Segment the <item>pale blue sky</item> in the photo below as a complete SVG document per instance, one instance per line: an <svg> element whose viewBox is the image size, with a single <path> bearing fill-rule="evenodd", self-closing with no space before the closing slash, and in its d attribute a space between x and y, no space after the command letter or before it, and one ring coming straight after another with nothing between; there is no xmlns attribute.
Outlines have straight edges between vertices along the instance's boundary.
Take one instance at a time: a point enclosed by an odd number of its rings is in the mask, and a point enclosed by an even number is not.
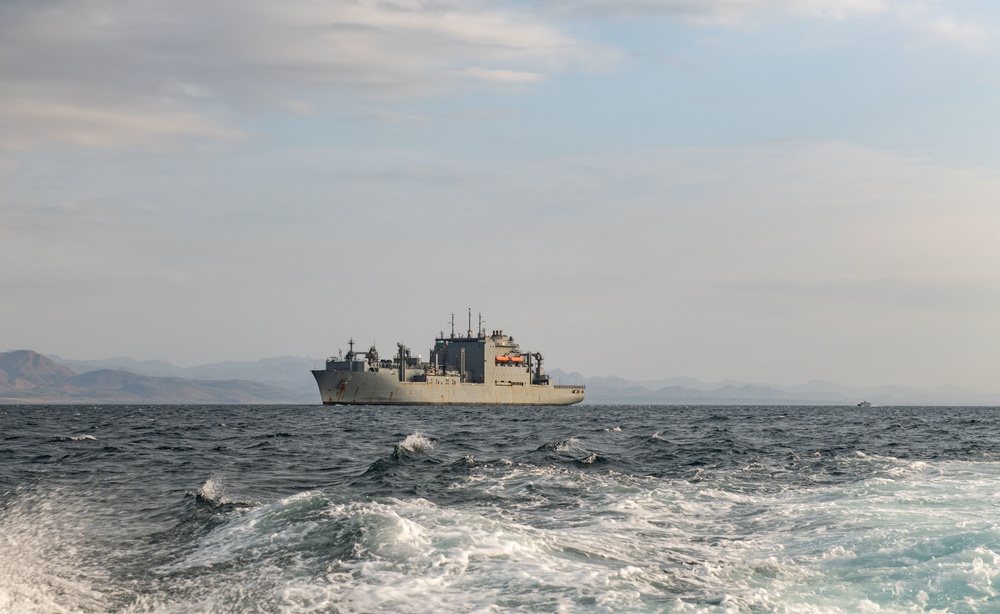
<svg viewBox="0 0 1000 614"><path fill-rule="evenodd" d="M32 349L73 358L162 358L184 365L287 354L324 357L354 337L389 348L401 339L423 354L453 312L482 311L488 328L503 328L561 370L644 379L681 375L793 384L817 377L851 385L891 383L930 387L950 383L985 392L1000 391L1000 14L996 3L875 0L333 2L48 0L0 3L0 284L3 288L1 349Z"/></svg>

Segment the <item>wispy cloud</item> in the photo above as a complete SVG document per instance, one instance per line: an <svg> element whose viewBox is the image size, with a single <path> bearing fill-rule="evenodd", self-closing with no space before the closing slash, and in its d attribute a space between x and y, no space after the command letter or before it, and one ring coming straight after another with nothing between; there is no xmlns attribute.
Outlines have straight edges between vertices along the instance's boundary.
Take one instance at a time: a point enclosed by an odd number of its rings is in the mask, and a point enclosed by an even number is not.
<svg viewBox="0 0 1000 614"><path fill-rule="evenodd" d="M732 27L763 26L774 20L799 19L830 21L846 21L851 19L879 17L894 21L913 34L922 38L972 48L981 48L995 36L993 28L976 19L961 14L961 3L943 3L932 0L548 0L542 4L555 13L590 18L636 19L647 17L662 17L701 27Z"/></svg>
<svg viewBox="0 0 1000 614"><path fill-rule="evenodd" d="M919 0L541 0L535 4L509 4L487 0L309 1L224 0L208 3L195 1L47 0L0 3L0 149L31 149L55 143L91 147L105 147L194 138L226 139L242 136L244 114L266 112L314 115L334 105L360 101L385 107L418 97L435 96L475 87L525 88L567 71L605 70L623 58L623 51L569 34L567 15L594 19L660 16L697 26L738 26L791 18L841 21L876 16L897 20L926 39L982 49L994 36L990 27L945 5Z"/></svg>
<svg viewBox="0 0 1000 614"><path fill-rule="evenodd" d="M930 39L961 46L972 49L984 49L996 35L986 25L969 20L963 20L953 16L945 15L937 17L928 18L918 21L918 29L925 33Z"/></svg>
<svg viewBox="0 0 1000 614"><path fill-rule="evenodd" d="M538 73L506 70L500 69L486 69L478 67L471 67L462 71L467 75L483 81L499 83L534 83L539 82L545 79L545 75Z"/></svg>
<svg viewBox="0 0 1000 614"><path fill-rule="evenodd" d="M484 2L440 2L409 0L387 3L374 0L315 2L300 0L278 3L259 0L206 3L157 0L140 3L111 0L50 0L44 3L2 3L0 9L0 141L7 148L31 148L55 141L88 146L113 146L168 137L230 137L240 133L234 116L246 110L274 110L304 114L317 112L316 99L337 90L374 100L433 95L485 82L521 86L543 80L544 75L612 62L617 52L570 37L536 16Z"/></svg>
<svg viewBox="0 0 1000 614"><path fill-rule="evenodd" d="M654 0L552 0L546 4L555 10L583 15L602 15L623 18L630 18L654 15L676 18L704 25L732 25L777 17L794 16L830 19L843 19L859 15L870 15L887 11L886 0Z"/></svg>
<svg viewBox="0 0 1000 614"><path fill-rule="evenodd" d="M0 100L0 132L4 148L11 150L30 149L46 143L60 143L92 147L110 147L162 138L172 138L194 136L218 138L235 138L243 133L237 128L220 124L193 110L181 108L154 108L155 105L128 104L124 101L99 105L81 100L60 102L43 98L26 98Z"/></svg>

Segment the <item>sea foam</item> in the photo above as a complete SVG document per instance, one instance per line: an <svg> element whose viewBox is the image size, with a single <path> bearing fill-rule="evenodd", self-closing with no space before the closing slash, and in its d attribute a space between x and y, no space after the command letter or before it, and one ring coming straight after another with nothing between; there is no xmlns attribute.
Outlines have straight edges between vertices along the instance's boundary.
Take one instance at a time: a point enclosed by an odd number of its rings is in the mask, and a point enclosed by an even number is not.
<svg viewBox="0 0 1000 614"><path fill-rule="evenodd" d="M99 572L95 574L94 548L86 536L93 534L93 521L101 515L89 507L66 498L62 491L42 492L21 490L13 501L4 506L0 515L0 612L35 614L62 612L103 612L109 610L109 599L100 590Z"/></svg>
<svg viewBox="0 0 1000 614"><path fill-rule="evenodd" d="M1000 584L1000 417L995 410L874 410L845 421L842 408L569 408L482 410L475 408L357 408L167 407L157 410L157 425L119 408L94 408L75 416L68 412L9 409L0 433L35 424L4 440L0 470L0 611L163 613L230 611L304 612L549 611L585 612L814 613L994 612ZM101 446L66 444L63 435L99 427ZM387 457L385 432L411 433L394 437L399 457ZM232 505L235 490L260 502ZM618 423L629 436L603 428Z"/></svg>
<svg viewBox="0 0 1000 614"><path fill-rule="evenodd" d="M426 452L432 450L435 446L434 442L429 439L418 431L409 435L396 445L400 449L411 453Z"/></svg>

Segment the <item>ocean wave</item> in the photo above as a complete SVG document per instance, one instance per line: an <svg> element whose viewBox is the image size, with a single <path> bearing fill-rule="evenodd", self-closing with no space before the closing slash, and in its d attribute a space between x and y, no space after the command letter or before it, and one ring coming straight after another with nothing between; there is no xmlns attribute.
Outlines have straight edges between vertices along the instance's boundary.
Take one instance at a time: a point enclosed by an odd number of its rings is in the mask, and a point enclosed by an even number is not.
<svg viewBox="0 0 1000 614"><path fill-rule="evenodd" d="M975 423L951 410L919 410L914 420L883 410L845 421L840 410L816 408L679 408L505 410L382 408L159 408L129 422L119 408L74 409L8 417L0 475L0 612L114 612L134 614L230 611L282 612L571 611L862 613L995 611L1000 575L1000 443L1000 412L973 411ZM99 442L66 443L61 435L100 432ZM603 430L618 423L626 434ZM219 423L232 425L220 440Z"/></svg>
<svg viewBox="0 0 1000 614"><path fill-rule="evenodd" d="M429 452L435 448L435 442L429 439L419 431L409 435L395 445L391 457L394 460L398 461L421 456L426 456Z"/></svg>
<svg viewBox="0 0 1000 614"><path fill-rule="evenodd" d="M105 612L111 608L111 600L102 591L101 573L95 573L94 554L101 554L88 539L106 514L70 499L66 490L59 489L51 492L19 491L0 508L0 612L38 614L54 612Z"/></svg>
<svg viewBox="0 0 1000 614"><path fill-rule="evenodd" d="M578 460L577 463L585 466L589 465L602 464L610 462L609 459L602 455L596 454L591 454L586 457Z"/></svg>
<svg viewBox="0 0 1000 614"><path fill-rule="evenodd" d="M564 453L580 451L581 449L580 444L581 442L579 438L575 437L569 437L569 438L562 440L544 443L536 449L536 452L551 452Z"/></svg>
<svg viewBox="0 0 1000 614"><path fill-rule="evenodd" d="M97 441L97 438L95 436L88 434L83 434L81 435L59 437L57 441Z"/></svg>
<svg viewBox="0 0 1000 614"><path fill-rule="evenodd" d="M400 449L413 453L424 452L434 449L435 443L418 431L409 435L396 445Z"/></svg>
<svg viewBox="0 0 1000 614"><path fill-rule="evenodd" d="M228 483L220 476L208 478L195 494L197 500L212 507L231 506L253 506L258 504L256 502L237 499L232 497Z"/></svg>
<svg viewBox="0 0 1000 614"><path fill-rule="evenodd" d="M459 509L420 499L347 500L333 492L311 491L219 516L207 532L191 534L191 541L159 553L160 562L131 581L113 569L114 561L89 529L72 536L60 534L64 526L82 528L76 506L62 494L20 500L0 519L0 611L53 612L61 611L150 613L229 610L418 612L432 610L522 610L693 611L708 612L749 611L826 612L950 610L960 603L970 611L987 611L1000 570L1000 530L983 515L1000 488L987 486L998 467L937 465L936 469L957 482L934 494L918 477L902 484L913 496L934 499L944 493L956 498L928 511L925 501L870 490L862 483L769 493L729 491L723 483L702 484L520 465L499 473L477 466L478 487L534 484L537 492L559 486L573 490L576 504L561 506L556 519L541 520L555 510L521 505ZM212 478L200 490L206 499L224 500L225 484ZM48 558L70 543L73 549L54 567ZM37 555L12 548L12 542L41 547ZM975 486L986 499L969 508ZM956 521L965 525L965 531L948 530Z"/></svg>

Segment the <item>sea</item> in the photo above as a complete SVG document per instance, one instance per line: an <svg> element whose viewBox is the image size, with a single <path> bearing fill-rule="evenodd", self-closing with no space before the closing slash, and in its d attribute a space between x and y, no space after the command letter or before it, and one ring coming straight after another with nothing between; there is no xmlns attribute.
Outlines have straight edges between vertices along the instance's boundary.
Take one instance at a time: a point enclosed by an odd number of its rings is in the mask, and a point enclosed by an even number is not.
<svg viewBox="0 0 1000 614"><path fill-rule="evenodd" d="M948 407L624 406L583 404L569 407L125 406L0 406L0 613L381 612L975 613L1000 611L1000 408Z"/></svg>

